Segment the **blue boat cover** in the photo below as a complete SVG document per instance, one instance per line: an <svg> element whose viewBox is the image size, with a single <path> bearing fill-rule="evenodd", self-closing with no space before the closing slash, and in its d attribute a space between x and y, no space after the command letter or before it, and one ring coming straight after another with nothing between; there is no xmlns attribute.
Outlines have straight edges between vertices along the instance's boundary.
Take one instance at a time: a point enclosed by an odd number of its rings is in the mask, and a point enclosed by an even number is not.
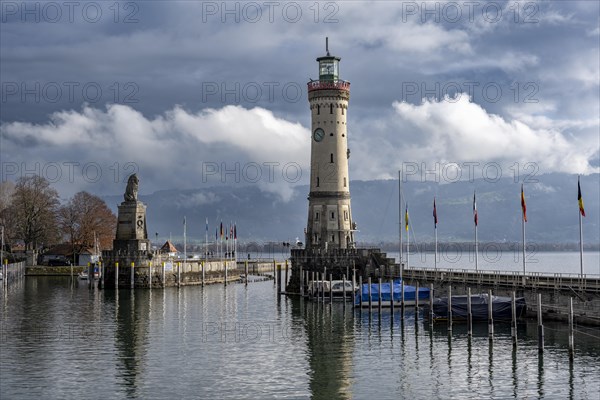
<svg viewBox="0 0 600 400"><path fill-rule="evenodd" d="M401 299L401 279L395 279L393 282L393 296L394 302L400 303ZM416 286L404 285L404 301L415 301ZM390 302L390 286L389 282L382 282L381 287L381 298L383 302ZM372 302L379 302L379 283L371 283L371 294ZM368 283L361 286L360 294L363 303L368 303L369 299L369 286ZM429 288L423 287L419 287L418 294L419 301L429 299L430 292ZM357 295L356 304L360 304L360 299Z"/></svg>

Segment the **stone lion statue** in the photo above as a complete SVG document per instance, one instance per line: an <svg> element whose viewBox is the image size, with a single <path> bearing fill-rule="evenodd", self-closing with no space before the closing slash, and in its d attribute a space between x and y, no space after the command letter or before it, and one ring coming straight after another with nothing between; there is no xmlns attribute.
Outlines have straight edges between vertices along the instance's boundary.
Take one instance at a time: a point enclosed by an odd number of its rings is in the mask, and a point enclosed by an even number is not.
<svg viewBox="0 0 600 400"><path fill-rule="evenodd" d="M128 181L126 189L124 196L125 201L137 201L138 189L139 184L139 180L136 174L134 172L128 179Z"/></svg>

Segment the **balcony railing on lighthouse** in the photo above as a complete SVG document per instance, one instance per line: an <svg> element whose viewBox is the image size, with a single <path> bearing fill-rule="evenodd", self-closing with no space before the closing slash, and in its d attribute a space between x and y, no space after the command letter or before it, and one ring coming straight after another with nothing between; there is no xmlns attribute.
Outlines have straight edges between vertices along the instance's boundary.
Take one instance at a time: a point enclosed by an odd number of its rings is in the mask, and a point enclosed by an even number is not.
<svg viewBox="0 0 600 400"><path fill-rule="evenodd" d="M325 81L316 80L307 83L309 92L317 90L339 90L350 91L350 82L345 81L341 80L329 81Z"/></svg>

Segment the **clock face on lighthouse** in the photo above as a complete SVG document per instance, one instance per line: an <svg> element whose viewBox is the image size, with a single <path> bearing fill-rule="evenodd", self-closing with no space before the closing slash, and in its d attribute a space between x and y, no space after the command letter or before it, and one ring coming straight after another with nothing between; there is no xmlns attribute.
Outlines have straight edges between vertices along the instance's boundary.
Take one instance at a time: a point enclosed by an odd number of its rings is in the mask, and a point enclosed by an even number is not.
<svg viewBox="0 0 600 400"><path fill-rule="evenodd" d="M313 137L316 142L321 142L323 139L325 135L325 133L322 128L318 128L314 130Z"/></svg>

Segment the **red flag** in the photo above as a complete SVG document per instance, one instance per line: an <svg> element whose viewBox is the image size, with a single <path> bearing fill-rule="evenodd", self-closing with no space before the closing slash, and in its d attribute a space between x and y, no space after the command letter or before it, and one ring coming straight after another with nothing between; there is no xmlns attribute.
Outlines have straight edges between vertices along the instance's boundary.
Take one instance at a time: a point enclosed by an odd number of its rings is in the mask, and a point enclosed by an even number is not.
<svg viewBox="0 0 600 400"><path fill-rule="evenodd" d="M524 194L523 184L522 183L521 192L521 201L522 213L524 222L527 222L526 208L526 204Z"/></svg>
<svg viewBox="0 0 600 400"><path fill-rule="evenodd" d="M437 218L436 201L434 196L433 209L434 227L437 228L438 218Z"/></svg>
<svg viewBox="0 0 600 400"><path fill-rule="evenodd" d="M476 206L476 196L474 191L473 205L474 223L476 227L478 224L478 214Z"/></svg>

